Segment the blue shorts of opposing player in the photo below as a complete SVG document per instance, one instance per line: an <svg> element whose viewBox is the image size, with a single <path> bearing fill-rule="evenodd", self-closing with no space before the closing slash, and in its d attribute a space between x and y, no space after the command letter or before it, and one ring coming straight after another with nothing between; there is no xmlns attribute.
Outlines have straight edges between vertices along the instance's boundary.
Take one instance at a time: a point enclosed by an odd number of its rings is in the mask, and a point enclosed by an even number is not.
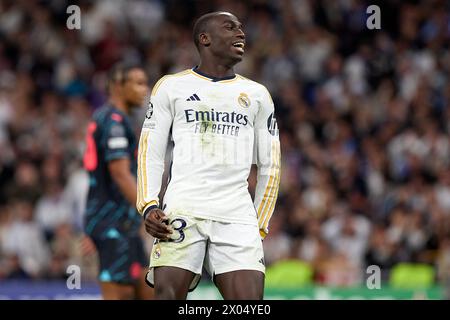
<svg viewBox="0 0 450 320"><path fill-rule="evenodd" d="M123 236L111 229L107 238L99 238L93 237L93 240L98 252L99 260L99 280L102 282L111 282L123 284L132 284L138 281L144 267L148 264L148 260L145 254L143 242L139 235L131 236Z"/></svg>

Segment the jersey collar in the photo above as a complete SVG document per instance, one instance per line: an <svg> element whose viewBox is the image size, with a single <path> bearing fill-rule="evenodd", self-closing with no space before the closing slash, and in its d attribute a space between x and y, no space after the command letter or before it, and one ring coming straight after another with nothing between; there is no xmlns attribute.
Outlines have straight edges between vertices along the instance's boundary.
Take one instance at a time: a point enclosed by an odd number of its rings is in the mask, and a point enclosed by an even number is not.
<svg viewBox="0 0 450 320"><path fill-rule="evenodd" d="M126 113L116 107L115 105L108 101L107 104L108 106L116 112L120 114L121 115L126 117L127 115Z"/></svg>
<svg viewBox="0 0 450 320"><path fill-rule="evenodd" d="M207 80L209 80L213 82L216 82L226 80L232 80L236 78L236 74L230 75L232 76L220 77L222 78L213 77L202 72L198 70L198 66L195 66L195 67L191 69L193 73L203 78L207 78Z"/></svg>

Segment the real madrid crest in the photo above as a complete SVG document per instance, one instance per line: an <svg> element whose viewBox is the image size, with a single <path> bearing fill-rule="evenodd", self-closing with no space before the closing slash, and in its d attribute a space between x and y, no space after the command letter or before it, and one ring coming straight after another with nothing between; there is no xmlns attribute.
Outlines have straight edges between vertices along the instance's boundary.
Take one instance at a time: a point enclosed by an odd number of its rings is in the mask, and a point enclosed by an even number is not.
<svg viewBox="0 0 450 320"><path fill-rule="evenodd" d="M251 102L247 94L245 93L241 93L238 98L238 102L240 106L244 108L248 108L250 106Z"/></svg>
<svg viewBox="0 0 450 320"><path fill-rule="evenodd" d="M150 119L152 117L153 111L153 106L152 102L150 102L148 108L148 109L146 113L146 119Z"/></svg>
<svg viewBox="0 0 450 320"><path fill-rule="evenodd" d="M155 243L155 247L154 251L153 256L155 259L159 259L161 255L161 248L159 242L157 242Z"/></svg>

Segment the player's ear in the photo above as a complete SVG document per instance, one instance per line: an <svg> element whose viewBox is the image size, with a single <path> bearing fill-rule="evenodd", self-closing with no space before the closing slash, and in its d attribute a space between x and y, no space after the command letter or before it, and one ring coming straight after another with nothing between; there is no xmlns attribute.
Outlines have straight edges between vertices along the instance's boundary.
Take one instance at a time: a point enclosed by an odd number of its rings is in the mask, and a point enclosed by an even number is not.
<svg viewBox="0 0 450 320"><path fill-rule="evenodd" d="M204 46L209 46L211 42L210 37L211 36L207 33L200 33L199 36L199 43Z"/></svg>
<svg viewBox="0 0 450 320"><path fill-rule="evenodd" d="M114 81L109 84L109 93L111 94L113 93L121 95L123 90L122 89L122 84L120 82Z"/></svg>

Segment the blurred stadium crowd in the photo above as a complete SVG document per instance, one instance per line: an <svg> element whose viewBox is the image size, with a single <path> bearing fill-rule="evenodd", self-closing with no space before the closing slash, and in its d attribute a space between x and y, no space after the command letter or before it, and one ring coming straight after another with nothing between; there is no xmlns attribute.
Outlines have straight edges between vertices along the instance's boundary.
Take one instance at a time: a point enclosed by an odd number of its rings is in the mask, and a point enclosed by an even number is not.
<svg viewBox="0 0 450 320"><path fill-rule="evenodd" d="M146 67L152 85L163 75L195 66L198 61L191 34L192 23L199 15L212 10L230 10L243 22L247 43L244 61L237 66L237 72L267 86L275 102L282 146L282 175L279 199L270 226L270 233L264 242L267 264L290 258L303 260L313 266L315 283L348 286L362 284L367 265L380 265L384 280L388 280L390 268L401 262L424 263L434 267L437 282L450 279L450 4L446 1L370 1L352 0L318 1L309 0L253 1L166 1L150 0L78 1L81 11L81 30L67 30L66 25L68 1L2 0L0 4L0 279L23 278L64 278L67 265L72 263L93 266L85 277L95 278L95 261L82 256L78 243L81 234L86 175L81 166L86 124L93 110L104 102L105 73L117 60L138 61ZM377 3L381 9L381 30L368 30L366 7ZM142 120L136 115L137 131ZM252 177L249 188L254 189L255 181Z"/></svg>

